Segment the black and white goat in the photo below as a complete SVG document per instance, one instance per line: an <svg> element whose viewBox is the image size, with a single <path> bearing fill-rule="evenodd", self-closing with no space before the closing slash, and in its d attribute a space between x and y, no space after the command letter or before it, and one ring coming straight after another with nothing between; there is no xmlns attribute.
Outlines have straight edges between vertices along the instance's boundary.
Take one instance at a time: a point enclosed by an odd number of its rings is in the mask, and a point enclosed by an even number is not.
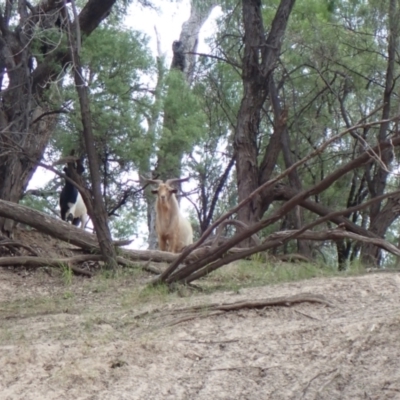
<svg viewBox="0 0 400 400"><path fill-rule="evenodd" d="M84 229L87 221L88 220L87 209L81 195L75 186L70 182L67 179L61 192L59 201L61 212L61 216L62 220L69 222L76 226L80 225L81 228ZM66 166L64 169L66 176L70 177L69 171Z"/></svg>

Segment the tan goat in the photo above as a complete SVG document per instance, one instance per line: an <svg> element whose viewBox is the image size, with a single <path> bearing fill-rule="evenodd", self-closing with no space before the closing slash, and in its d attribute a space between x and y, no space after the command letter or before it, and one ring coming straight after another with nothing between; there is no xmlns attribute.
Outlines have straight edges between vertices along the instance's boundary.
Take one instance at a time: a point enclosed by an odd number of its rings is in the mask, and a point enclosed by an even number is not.
<svg viewBox="0 0 400 400"><path fill-rule="evenodd" d="M190 222L184 217L180 211L178 202L175 196L177 189L171 186L171 184L186 181L188 178L182 179L168 179L165 183L161 180L154 180L146 179L148 183L158 184L158 188L151 191L153 194L157 194L156 207L156 229L158 237L158 241L160 250L177 253L181 252L183 248L193 243L193 232Z"/></svg>

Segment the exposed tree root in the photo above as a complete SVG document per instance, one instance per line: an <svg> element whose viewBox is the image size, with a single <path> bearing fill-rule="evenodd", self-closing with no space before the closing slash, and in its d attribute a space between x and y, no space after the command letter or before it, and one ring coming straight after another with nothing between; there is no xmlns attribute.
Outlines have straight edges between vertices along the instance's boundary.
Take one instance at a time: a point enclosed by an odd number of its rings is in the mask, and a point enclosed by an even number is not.
<svg viewBox="0 0 400 400"><path fill-rule="evenodd" d="M324 296L308 293L301 293L296 295L271 298L256 300L248 300L231 303L214 303L210 304L193 306L184 308L176 309L171 311L164 309L158 309L140 314L135 317L136 320L144 317L161 316L163 319L162 326L172 326L198 318L206 318L222 314L229 311L237 311L243 309L258 309L267 307L280 306L286 307L306 302L321 304L330 307L335 307L335 305ZM164 322L167 315L180 315L179 317L175 318L168 322Z"/></svg>

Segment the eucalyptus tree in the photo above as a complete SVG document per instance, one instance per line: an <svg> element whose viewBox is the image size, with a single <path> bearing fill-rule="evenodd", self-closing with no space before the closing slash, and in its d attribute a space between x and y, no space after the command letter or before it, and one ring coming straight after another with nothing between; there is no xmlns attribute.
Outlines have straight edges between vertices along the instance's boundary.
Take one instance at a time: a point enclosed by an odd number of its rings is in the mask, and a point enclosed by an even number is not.
<svg viewBox="0 0 400 400"><path fill-rule="evenodd" d="M366 165L356 164L339 179L333 179L327 187L313 194L312 198L301 200L299 204L311 212L296 213L290 222L280 226L299 228L307 221L312 221L314 213L325 216L335 209L356 206L387 191L390 176L394 147L387 148L388 138L395 133L396 124L389 121L398 114L397 87L398 65L395 58L398 34L398 7L396 1L383 1L323 2L305 1L294 5L284 36L282 31L286 23L282 24L279 15L287 17L293 4L284 1L265 4L261 2L243 2L242 9L224 1L224 16L218 36L216 57L240 71L243 82L242 103L237 117L234 143L236 161L239 199L244 199L274 175L287 168L341 131L360 122L360 126L341 138L315 157L289 173L285 184L262 191L238 212L238 219L251 225L276 209L274 201L289 200L305 189L318 184L356 159L378 142L388 150L370 157ZM366 211L355 210L344 217L332 219L328 224L344 223L349 230L371 237L383 237L390 224L397 218L397 197L377 203ZM343 267L347 261L358 256L361 246L348 239L336 242L339 265ZM365 244L362 248L362 258L379 264L379 251L375 245ZM380 120L386 121L377 128L369 124ZM268 40L276 39L275 32L279 32L279 39L273 46ZM279 13L286 4L286 13Z"/></svg>

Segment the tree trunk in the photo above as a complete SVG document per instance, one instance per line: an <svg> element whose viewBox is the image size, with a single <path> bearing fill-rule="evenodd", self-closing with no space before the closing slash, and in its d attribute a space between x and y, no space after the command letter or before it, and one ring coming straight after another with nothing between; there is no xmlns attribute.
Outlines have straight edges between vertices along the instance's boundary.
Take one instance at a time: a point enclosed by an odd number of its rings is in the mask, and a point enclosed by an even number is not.
<svg viewBox="0 0 400 400"><path fill-rule="evenodd" d="M267 38L265 40L265 32L261 10L261 0L243 0L242 4L244 28L244 50L242 80L244 92L238 115L238 122L235 130L234 147L236 154L236 164L239 202L243 200L260 185L260 177L257 159L258 155L257 140L259 132L261 117L261 111L269 91L269 80L279 56L281 44L291 10L296 0L282 0L277 11ZM249 226L260 220L263 211L262 202L262 195L257 195L248 204L240 209L238 213L238 219Z"/></svg>
<svg viewBox="0 0 400 400"><path fill-rule="evenodd" d="M282 111L281 103L278 95L273 77L270 78L269 95L271 102L275 121L280 121L279 127L280 135L279 134L281 148L285 166L288 170L294 163L290 147L290 139L287 126L287 110ZM303 221L302 214L302 210L297 206L290 214L289 218L290 218L294 229L300 229ZM302 184L298 174L297 169L293 169L288 175L290 186L298 191L302 191ZM297 244L298 253L308 258L311 258L311 243L298 239ZM263 183L272 176L269 176L260 183ZM272 158L269 154L267 158Z"/></svg>
<svg viewBox="0 0 400 400"><path fill-rule="evenodd" d="M3 156L0 156L0 197L1 199L18 203L22 197L25 190L37 167L36 164L43 156L43 155L57 122L57 116L54 114L37 119L44 115L44 111L38 104L29 120L29 130L19 124L18 117L11 115L9 119L12 127L10 130L2 127L1 131ZM0 218L0 230L8 236L12 237L14 222L11 220ZM14 132L24 132L23 136Z"/></svg>

